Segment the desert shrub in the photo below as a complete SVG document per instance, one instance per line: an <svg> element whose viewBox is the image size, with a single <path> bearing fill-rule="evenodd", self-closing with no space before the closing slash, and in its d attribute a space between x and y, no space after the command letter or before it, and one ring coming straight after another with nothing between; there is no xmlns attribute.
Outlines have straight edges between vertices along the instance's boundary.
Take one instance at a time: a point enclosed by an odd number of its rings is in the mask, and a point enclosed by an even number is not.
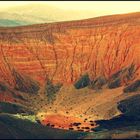
<svg viewBox="0 0 140 140"><path fill-rule="evenodd" d="M90 81L89 75L88 74L84 74L86 75L83 75L78 79L74 85L76 89L84 88L85 87L89 85Z"/></svg>
<svg viewBox="0 0 140 140"><path fill-rule="evenodd" d="M45 93L47 96L47 98L49 103L53 102L56 96L56 93L59 91L62 86L62 84L60 83L58 83L54 85L51 80L48 79L46 83L45 89Z"/></svg>

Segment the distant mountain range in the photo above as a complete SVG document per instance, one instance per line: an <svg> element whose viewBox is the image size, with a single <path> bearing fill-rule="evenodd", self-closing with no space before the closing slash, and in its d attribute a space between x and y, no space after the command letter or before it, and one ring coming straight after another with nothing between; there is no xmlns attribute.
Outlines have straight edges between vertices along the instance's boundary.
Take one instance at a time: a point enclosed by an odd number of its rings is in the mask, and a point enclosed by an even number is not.
<svg viewBox="0 0 140 140"><path fill-rule="evenodd" d="M82 13L81 15L81 11L73 11L60 9L52 6L40 4L27 4L29 5L17 6L0 11L0 26L15 26L26 25L42 23L47 23L61 21L73 20L82 19L89 17L89 18L95 16L87 15L89 14L85 12L84 14Z"/></svg>

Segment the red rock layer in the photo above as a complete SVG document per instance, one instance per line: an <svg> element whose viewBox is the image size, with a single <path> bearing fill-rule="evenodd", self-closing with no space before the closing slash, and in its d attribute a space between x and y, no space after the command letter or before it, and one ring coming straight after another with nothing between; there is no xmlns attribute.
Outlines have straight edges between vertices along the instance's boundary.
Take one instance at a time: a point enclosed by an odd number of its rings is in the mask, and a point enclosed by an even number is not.
<svg viewBox="0 0 140 140"><path fill-rule="evenodd" d="M80 21L64 22L48 24L36 25L12 28L0 28L0 75L2 79L12 84L14 83L11 72L13 68L17 70L22 73L25 73L38 80L42 83L46 80L47 76L51 79L56 82L61 82L65 84L70 84L77 80L81 75L85 73L89 73L91 78L95 78L99 75L103 75L108 77L118 70L131 64L131 63L135 63L137 67L136 75L137 78L140 77L140 70L139 72L140 62L140 13L134 13L123 15L109 16L92 19L84 20Z"/></svg>

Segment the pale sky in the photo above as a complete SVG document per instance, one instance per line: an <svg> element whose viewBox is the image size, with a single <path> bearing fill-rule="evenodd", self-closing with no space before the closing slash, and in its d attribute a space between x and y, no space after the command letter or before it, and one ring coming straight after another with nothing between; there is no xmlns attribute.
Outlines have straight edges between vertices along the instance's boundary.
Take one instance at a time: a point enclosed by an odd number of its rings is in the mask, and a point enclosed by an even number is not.
<svg viewBox="0 0 140 140"><path fill-rule="evenodd" d="M100 15L111 14L119 14L123 13L138 12L140 11L140 2L138 1L0 1L0 10L2 10L6 8L18 6L20 5L24 5L34 3L45 4L57 7L61 9L70 10L81 10L81 12L85 12L85 10L97 12L95 13L98 15L97 13L100 13Z"/></svg>

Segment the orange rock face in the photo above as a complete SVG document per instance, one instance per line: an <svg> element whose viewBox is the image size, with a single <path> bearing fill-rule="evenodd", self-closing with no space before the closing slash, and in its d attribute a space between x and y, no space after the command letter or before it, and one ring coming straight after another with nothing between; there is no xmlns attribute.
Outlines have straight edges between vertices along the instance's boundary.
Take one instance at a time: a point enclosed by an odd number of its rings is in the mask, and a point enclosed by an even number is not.
<svg viewBox="0 0 140 140"><path fill-rule="evenodd" d="M135 63L137 67L136 75L137 78L140 77L140 73L139 69L140 65L140 13L135 13L133 14L121 15L101 17L99 18L70 22L64 22L48 24L36 25L22 27L8 28L0 28L0 76L2 79L10 84L14 84L12 74L11 72L13 68L17 70L22 73L30 75L33 78L43 83L48 77L55 82L60 82L64 84L70 84L74 82L83 74L88 73L92 79L100 75L105 75L103 76L108 77L118 70L131 64Z"/></svg>

